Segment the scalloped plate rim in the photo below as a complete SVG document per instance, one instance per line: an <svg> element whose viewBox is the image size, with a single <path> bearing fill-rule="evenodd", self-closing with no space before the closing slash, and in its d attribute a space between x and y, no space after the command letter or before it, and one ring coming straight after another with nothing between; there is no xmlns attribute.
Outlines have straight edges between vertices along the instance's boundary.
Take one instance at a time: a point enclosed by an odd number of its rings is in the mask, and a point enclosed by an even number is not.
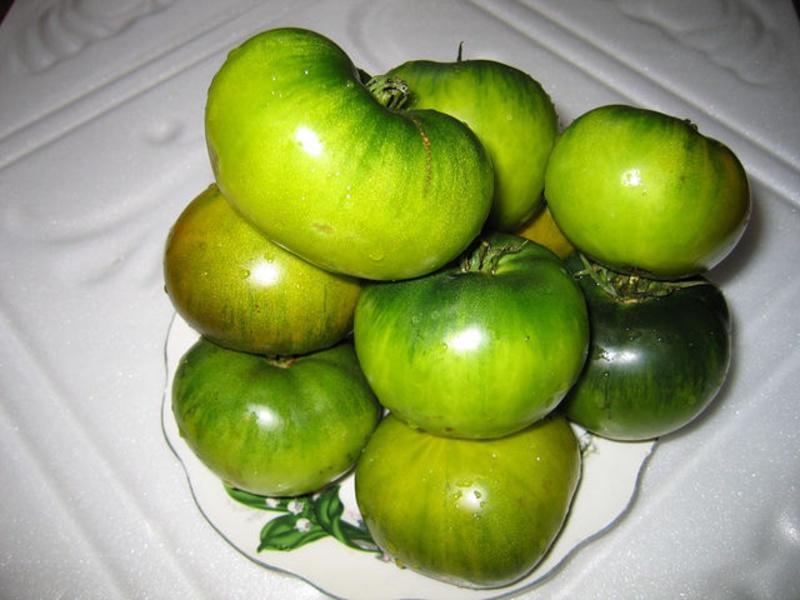
<svg viewBox="0 0 800 600"><path fill-rule="evenodd" d="M330 539L323 539L291 552L268 551L262 555L256 551L260 529L269 519L267 513L235 504L227 495L222 484L197 458L180 437L171 410L171 389L175 366L182 355L199 336L176 312L170 321L164 347L165 382L161 410L161 426L166 443L181 465L193 500L204 519L233 548L252 562L271 571L299 579L327 595L340 600L376 599L375 593L381 592L380 600L398 600L411 597L432 600L497 600L531 590L554 576L570 557L610 531L629 513L634 503L644 471L657 446L658 441L638 442L615 442L594 437L593 442L612 449L632 449L633 464L637 468L628 470L628 476L633 475L632 482L622 488L627 492L614 494L619 506L612 515L571 541L567 539L572 532L571 527L586 479L586 464L591 462L584 459L583 474L565 526L538 566L525 577L505 587L488 589L474 589L456 586L400 568L371 554L348 548ZM334 589L336 584L326 580L314 566L316 562L307 560L309 556L324 555L328 557L332 551L333 557L350 555L350 560L369 565L369 560L380 571L381 589L362 590ZM244 525L252 535L252 551L236 538L236 534L222 521L238 511L249 511L252 524ZM219 482L218 490L207 494L203 489L202 478ZM352 471L341 478L338 482L345 488L352 478ZM390 579L398 579L405 584L401 589L386 583ZM355 507L345 502L348 508L357 511Z"/></svg>

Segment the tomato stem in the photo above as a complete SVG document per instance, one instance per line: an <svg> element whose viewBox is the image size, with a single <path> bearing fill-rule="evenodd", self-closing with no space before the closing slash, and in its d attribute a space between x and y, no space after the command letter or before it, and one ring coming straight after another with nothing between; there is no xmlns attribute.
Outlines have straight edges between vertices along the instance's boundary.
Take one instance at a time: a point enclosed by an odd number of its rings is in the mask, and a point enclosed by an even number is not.
<svg viewBox="0 0 800 600"><path fill-rule="evenodd" d="M649 279L637 274L628 274L620 273L591 261L582 254L579 254L585 268L575 275L587 275L592 278L597 285L610 296L621 303L630 303L643 301L653 298L666 296L680 289L706 284L705 279L694 279L674 281Z"/></svg>
<svg viewBox="0 0 800 600"><path fill-rule="evenodd" d="M519 242L511 242L499 244L496 243L492 244L489 240L481 239L469 250L463 256L460 269L462 273L484 273L492 275L495 274L502 259L509 254L513 254L519 252L526 245L531 242L521 238Z"/></svg>
<svg viewBox="0 0 800 600"><path fill-rule="evenodd" d="M407 105L410 98L408 86L404 80L386 75L378 75L373 77L364 85L378 101L382 105L392 110L402 110Z"/></svg>

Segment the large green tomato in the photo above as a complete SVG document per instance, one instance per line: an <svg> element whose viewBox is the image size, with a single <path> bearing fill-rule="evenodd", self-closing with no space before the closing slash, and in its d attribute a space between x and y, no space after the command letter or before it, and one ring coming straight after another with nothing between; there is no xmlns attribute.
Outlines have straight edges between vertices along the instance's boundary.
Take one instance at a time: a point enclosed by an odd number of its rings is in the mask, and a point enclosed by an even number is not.
<svg viewBox="0 0 800 600"><path fill-rule="evenodd" d="M734 153L721 143L703 135L689 122L657 112L629 106L611 105L592 110L573 121L556 142L546 171L545 194L556 223L570 241L583 253L610 268L658 279L677 279L703 273L726 257L743 234L750 212L750 193L745 171Z"/></svg>
<svg viewBox="0 0 800 600"><path fill-rule="evenodd" d="M716 397L726 378L731 354L730 316L724 296L716 286L702 277L675 284L649 281L617 275L591 264L585 265L576 254L566 261L585 293L590 317L591 346L584 371L559 408L570 420L603 437L625 441L652 439L676 431L698 417Z"/></svg>
<svg viewBox="0 0 800 600"><path fill-rule="evenodd" d="M490 209L494 175L490 159L474 133L458 119L433 111L398 111L385 106L361 81L360 74L346 54L329 39L307 30L284 28L262 32L232 51L215 76L208 91L205 120L207 145L218 185L239 212L274 241L324 269L370 279L388 280L420 276L445 264L462 252L481 230Z"/></svg>
<svg viewBox="0 0 800 600"><path fill-rule="evenodd" d="M328 347L342 340L351 331L355 306L362 287L361 280L328 272L305 261L273 243L254 229L235 212L215 185L211 185L188 205L173 225L165 247L164 264L165 288L177 311L194 329L219 344L236 350L271 355L287 355L302 354Z"/></svg>
<svg viewBox="0 0 800 600"><path fill-rule="evenodd" d="M226 349L201 338L182 358L176 371L172 392L172 408L180 434L199 459L213 472L230 485L252 493L271 496L291 496L315 492L352 468L379 420L381 408L361 374L351 343L343 343L320 352L289 359L273 359Z"/></svg>
<svg viewBox="0 0 800 600"><path fill-rule="evenodd" d="M576 437L565 419L551 416L513 435L491 440L466 440L437 436L411 428L391 414L383 420L366 446L355 471L355 487L358 506L372 537L385 554L402 566L457 585L478 588L497 587L509 584L528 574L542 558L563 526L580 477L581 457Z"/></svg>
<svg viewBox="0 0 800 600"><path fill-rule="evenodd" d="M534 215L541 203L545 168L558 132L558 118L550 97L538 82L526 73L506 64L489 60L468 60L446 63L417 60L408 62L389 71L385 76L403 80L408 87L408 108L430 108L455 116L466 123L477 135L488 151L495 169L495 186L493 204L487 223L492 230L512 232Z"/></svg>
<svg viewBox="0 0 800 600"><path fill-rule="evenodd" d="M575 381L584 362L588 345L588 320L584 298L577 284L552 252L530 241L510 234L487 234L460 262L429 276L407 281L373 283L365 286L356 308L354 330L356 351L366 377L382 404L409 424L440 435L470 438L500 437L521 429L551 412Z"/></svg>

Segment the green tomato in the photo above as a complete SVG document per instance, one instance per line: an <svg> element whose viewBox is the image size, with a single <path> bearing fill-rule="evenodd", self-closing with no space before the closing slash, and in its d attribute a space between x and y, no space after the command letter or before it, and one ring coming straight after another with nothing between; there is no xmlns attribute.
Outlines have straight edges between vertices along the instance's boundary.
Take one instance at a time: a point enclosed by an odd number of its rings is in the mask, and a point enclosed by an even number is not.
<svg viewBox="0 0 800 600"><path fill-rule="evenodd" d="M594 265L586 265L575 255L567 260L585 294L589 310L591 345L584 371L559 408L570 420L603 437L624 441L636 441L656 438L680 429L698 417L714 400L726 379L731 355L730 316L724 296L715 285L701 277L675 284L618 276Z"/></svg>
<svg viewBox="0 0 800 600"><path fill-rule="evenodd" d="M401 565L435 578L466 587L485 588L507 585L528 574L542 558L563 526L580 477L581 457L576 437L566 419L550 416L515 434L492 440L469 440L441 437L411 428L390 413L380 424L365 448L355 471L355 487L358 506L373 539L386 555Z"/></svg>
<svg viewBox="0 0 800 600"><path fill-rule="evenodd" d="M528 74L511 66L491 60L468 60L446 63L420 60L403 63L387 73L386 77L400 79L408 85L408 107L414 109L434 109L454 116L463 121L474 131L489 153L495 169L495 188L492 208L487 223L491 230L513 232L534 215L541 203L545 168L558 132L558 118L552 101L541 85Z"/></svg>
<svg viewBox="0 0 800 600"><path fill-rule="evenodd" d="M164 259L165 288L178 313L196 330L218 344L237 350L270 355L291 355L312 352L338 343L351 332L355 306L362 287L361 280L328 272L305 261L273 243L254 229L235 212L215 185L211 185L188 205L173 225L166 244Z"/></svg>
<svg viewBox="0 0 800 600"><path fill-rule="evenodd" d="M547 201L558 227L581 252L607 267L656 279L677 279L703 273L724 259L737 243L743 233L750 214L750 193L745 171L734 153L724 145L703 135L691 123L658 112L627 106L610 105L595 109L579 117L565 130L556 143L548 164L545 181Z"/></svg>
<svg viewBox="0 0 800 600"><path fill-rule="evenodd" d="M222 348L202 337L182 358L176 371L172 392L172 408L180 434L202 463L229 485L252 493L271 496L293 496L315 492L351 469L380 418L380 406L363 377L351 344L346 342L319 352L289 359L273 359Z"/></svg>
<svg viewBox="0 0 800 600"><path fill-rule="evenodd" d="M344 51L327 38L305 29L281 28L256 35L231 52L215 76L208 92L205 120L207 145L218 185L239 212L272 240L326 270L371 279L387 280L415 277L431 272L453 259L478 235L490 210L494 175L490 159L474 133L457 119L434 111L397 111L383 105L362 82L360 74Z"/></svg>
<svg viewBox="0 0 800 600"><path fill-rule="evenodd" d="M407 423L439 435L469 438L487 438L503 436L523 428L546 415L557 405L578 377L588 348L588 320L584 298L577 284L552 252L530 241L510 234L490 233L458 263L429 276L407 281L367 284L356 307L354 333L356 351L364 373L382 404Z"/></svg>

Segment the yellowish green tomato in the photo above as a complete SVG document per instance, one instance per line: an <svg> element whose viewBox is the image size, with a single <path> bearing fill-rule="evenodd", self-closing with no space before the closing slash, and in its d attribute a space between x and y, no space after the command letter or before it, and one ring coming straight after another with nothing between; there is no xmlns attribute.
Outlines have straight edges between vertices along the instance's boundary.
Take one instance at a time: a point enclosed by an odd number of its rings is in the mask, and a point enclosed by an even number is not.
<svg viewBox="0 0 800 600"><path fill-rule="evenodd" d="M477 137L465 124L451 116L431 110L407 111L391 109L392 101L363 85L359 71L344 51L328 38L305 29L279 28L257 34L232 51L214 77L208 92L205 119L207 145L217 184L240 213L272 240L326 270L369 279L388 280L416 277L434 271L460 254L480 231L491 208L494 174L490 159Z"/></svg>
<svg viewBox="0 0 800 600"><path fill-rule="evenodd" d="M746 173L736 155L725 145L702 134L689 122L658 112L631 106L609 105L589 111L571 123L557 141L547 166L545 184L548 205L559 228L579 251L606 267L655 279L680 279L705 272L725 258L741 238L750 214L750 194Z"/></svg>
<svg viewBox="0 0 800 600"><path fill-rule="evenodd" d="M365 448L355 471L356 498L363 518L375 541L385 554L400 565L456 585L475 588L491 588L507 585L527 575L538 564L562 528L580 477L581 457L577 440L569 424L562 417L548 417L515 434L491 440L470 440L441 437L412 428L390 414L381 422Z"/></svg>
<svg viewBox="0 0 800 600"><path fill-rule="evenodd" d="M545 203L540 211L531 219L522 226L515 234L535 242L547 248L557 255L559 258L564 259L575 251L575 249L571 242L567 239L558 227L553 218L550 209Z"/></svg>
<svg viewBox="0 0 800 600"><path fill-rule="evenodd" d="M164 259L165 288L177 312L196 330L216 343L235 350L268 355L287 355L304 354L334 345L350 333L356 304L362 288L362 280L329 272L311 264L275 244L257 231L235 212L215 185L211 185L189 203L173 225L166 244Z"/></svg>
<svg viewBox="0 0 800 600"><path fill-rule="evenodd" d="M496 231L512 232L532 217L541 205L545 168L558 132L558 119L554 105L542 85L525 72L501 62L475 59L452 62L438 62L423 60L409 61L389 71L385 76L402 80L408 87L408 107L414 109L430 108L455 116L466 123L476 134L488 151L495 169L495 184L493 205L486 225Z"/></svg>

